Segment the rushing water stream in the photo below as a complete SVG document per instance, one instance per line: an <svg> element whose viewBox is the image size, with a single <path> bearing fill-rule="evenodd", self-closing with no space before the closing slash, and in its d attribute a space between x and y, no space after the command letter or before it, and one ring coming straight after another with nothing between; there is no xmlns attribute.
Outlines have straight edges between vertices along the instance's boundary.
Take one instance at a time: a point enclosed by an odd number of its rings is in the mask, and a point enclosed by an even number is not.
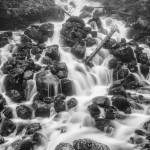
<svg viewBox="0 0 150 150"><path fill-rule="evenodd" d="M14 116L15 116L12 120L17 123L22 122L40 122L42 126L42 132L45 136L43 139L45 143L41 146L36 148L36 150L54 150L56 146L61 142L67 142L71 143L73 140L81 138L89 138L99 142L104 143L109 146L113 150L131 150L135 149L133 145L128 143L129 138L133 135L135 129L141 127L142 123L150 119L149 115L147 115L147 106L143 106L144 109L140 111L136 111L129 115L126 119L118 121L116 120L112 122L116 128L110 133L104 133L100 131L94 127L94 120L87 111L87 107L91 102L92 98L99 96L106 96L108 88L112 82L112 70L108 70L108 62L113 56L108 53L110 52L106 49L102 49L99 55L94 60L94 67L89 69L85 65L85 64L75 58L70 52L69 48L61 47L60 38L60 31L65 20L62 23L51 22L54 23L55 30L53 38L48 40L45 45L59 44L60 48L59 48L61 56L61 61L66 63L69 71L69 79L73 80L75 84L75 90L76 94L74 96L78 101L78 108L69 111L61 113L57 119L53 116L55 116L52 111L50 118L41 118L25 121L18 118L15 112L15 108L18 104L13 103L5 94L3 83L5 76L0 71L0 82L1 86L0 90L6 99L9 106L11 106L14 110ZM79 15L81 10L85 5L94 6L99 6L101 3L92 2L89 0L73 0L76 7L72 8L69 4L69 0L61 0L63 1L56 0L56 3L62 7L66 5L70 6L70 11L72 15ZM120 32L114 33L113 38L119 41L122 37L126 38L127 29L124 23L120 21L116 20L112 18L102 18L103 25L105 29L109 32L112 26L106 23L111 20L113 25L117 25ZM9 50L15 43L19 43L19 34L22 32L20 31L14 33L13 41L8 45L0 49L1 65L12 55ZM29 95L30 101L24 102L26 104L32 104L33 97L36 93L36 85L34 80L30 83L33 87ZM20 138L20 136L15 136L13 134L5 139L9 141L0 148L2 150L8 145L14 141ZM95 46L88 48L86 56L88 55L97 47ZM100 40L106 36L99 33L97 38L98 42L102 42ZM150 95L145 94L146 98ZM40 61L36 62L40 64ZM68 100L71 97L67 97ZM87 22L87 20L84 21ZM11 148L8 149L11 150Z"/></svg>

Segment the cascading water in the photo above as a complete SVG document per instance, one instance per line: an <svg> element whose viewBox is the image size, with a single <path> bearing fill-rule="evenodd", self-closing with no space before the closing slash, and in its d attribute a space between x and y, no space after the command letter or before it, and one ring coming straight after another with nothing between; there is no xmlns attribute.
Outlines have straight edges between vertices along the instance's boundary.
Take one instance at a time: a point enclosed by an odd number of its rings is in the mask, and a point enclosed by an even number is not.
<svg viewBox="0 0 150 150"><path fill-rule="evenodd" d="M93 98L97 96L106 96L108 87L112 82L112 70L108 69L108 64L109 60L113 57L108 50L103 48L99 54L94 60L94 68L89 68L81 61L76 58L70 53L70 49L61 45L60 40L60 32L62 25L65 21L60 23L53 22L55 31L53 38L48 40L45 45L59 44L60 49L61 61L66 63L69 73L69 79L73 80L75 87L75 93L74 97L78 100L78 106L77 108L67 112L63 112L56 118L53 110L51 110L51 116L48 118L38 118L30 120L24 121L18 118L16 114L15 109L18 104L13 103L5 94L5 92L3 84L5 76L1 71L0 76L0 82L1 86L0 91L5 98L9 106L13 108L13 112L15 117L12 120L16 123L26 122L27 123L37 122L41 123L42 127L41 133L46 137L43 137L44 144L43 144L35 149L40 150L54 150L59 143L64 142L71 143L73 140L83 138L88 138L107 145L113 150L131 150L136 149L133 145L128 143L129 138L133 135L135 129L141 127L142 123L150 119L149 115L146 114L147 107L143 105L143 110L135 112L127 116L127 118L123 120L118 120L112 121L115 128L111 133L104 133L95 128L94 125L95 124L93 119L88 112L87 108ZM112 26L117 25L120 32L113 35L113 38L118 41L122 38L126 38L127 29L123 22L111 18L107 18L103 17L102 21L104 28L109 32L111 28L110 23L108 26L107 21L112 22ZM71 1L75 4L75 8L71 8L69 0L63 1L56 0L57 5L66 6L70 7L71 11L71 15L79 15L81 10L85 5L94 6L98 6L101 4L94 2L90 2L90 0L75 0ZM14 37L10 44L0 49L1 67L11 56L10 47L14 47L15 50L14 44L19 43L19 33L14 33ZM33 98L37 91L36 87L35 76L34 79L28 83L28 96L29 101L22 103L28 105L32 104ZM5 140L8 141L4 145L0 147L1 150L5 150L6 146L10 150L12 149L8 146L13 142L20 138L20 135L16 137L14 133ZM96 45L87 49L87 56L96 48ZM99 33L97 40L99 42L106 36ZM40 59L37 63L41 65ZM69 99L70 97L66 98ZM87 22L87 20L84 21Z"/></svg>

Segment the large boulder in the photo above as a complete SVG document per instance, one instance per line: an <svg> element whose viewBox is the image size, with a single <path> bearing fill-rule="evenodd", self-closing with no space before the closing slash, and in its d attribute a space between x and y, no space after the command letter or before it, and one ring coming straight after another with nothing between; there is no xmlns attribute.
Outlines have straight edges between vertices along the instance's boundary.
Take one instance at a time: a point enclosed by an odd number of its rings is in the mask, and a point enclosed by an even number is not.
<svg viewBox="0 0 150 150"><path fill-rule="evenodd" d="M26 119L24 120L28 119L31 119L32 117L32 109L29 107L25 105L20 105L16 107L16 112L18 117L22 119Z"/></svg>
<svg viewBox="0 0 150 150"><path fill-rule="evenodd" d="M12 121L8 119L4 119L2 122L0 129L0 135L4 136L8 136L13 133L16 128L16 126Z"/></svg>
<svg viewBox="0 0 150 150"><path fill-rule="evenodd" d="M79 139L74 141L73 142L73 146L75 149L76 150L100 150L101 149L106 150L110 150L110 149L107 145L100 143L97 142L93 140L89 139Z"/></svg>
<svg viewBox="0 0 150 150"><path fill-rule="evenodd" d="M95 118L98 118L99 117L101 112L99 106L96 104L92 104L88 106L88 111L89 111L91 116Z"/></svg>
<svg viewBox="0 0 150 150"><path fill-rule="evenodd" d="M48 40L48 38L53 36L54 30L54 25L50 23L46 23L48 24L44 24L40 26L36 25L33 25L25 30L24 34L28 36L28 37L32 39L38 43L42 43Z"/></svg>
<svg viewBox="0 0 150 150"><path fill-rule="evenodd" d="M42 71L36 75L36 80L37 90L40 94L42 97L47 97L54 96L56 92L55 90L57 85L58 87L58 79L48 71Z"/></svg>
<svg viewBox="0 0 150 150"><path fill-rule="evenodd" d="M7 1L1 1L0 6L0 18L1 22L0 26L0 30L17 29L21 29L26 27L31 24L35 22L43 22L48 20L49 21L62 21L64 18L64 13L63 9L56 5L54 0L48 0L50 1L44 0L28 0L19 1L15 0L11 1L9 0L5 0Z"/></svg>

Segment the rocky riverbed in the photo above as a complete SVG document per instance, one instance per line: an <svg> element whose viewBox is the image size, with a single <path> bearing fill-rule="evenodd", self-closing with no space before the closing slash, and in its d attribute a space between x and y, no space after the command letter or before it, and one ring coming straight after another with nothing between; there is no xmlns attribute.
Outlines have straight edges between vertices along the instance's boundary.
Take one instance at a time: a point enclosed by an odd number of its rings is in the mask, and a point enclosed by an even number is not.
<svg viewBox="0 0 150 150"><path fill-rule="evenodd" d="M0 118L0 150L150 150L150 91L149 73L150 66L149 39L149 28L141 25L136 17L133 26L128 25L125 17L112 15L101 8L109 4L95 0L58 0L54 1L50 0L34 1L8 1L1 3L0 11L5 15L0 15L0 29L4 31L0 31ZM102 48L87 62L88 59L95 50L103 42ZM104 40L115 27L114 34L104 42ZM116 2L115 6L120 5Z"/></svg>

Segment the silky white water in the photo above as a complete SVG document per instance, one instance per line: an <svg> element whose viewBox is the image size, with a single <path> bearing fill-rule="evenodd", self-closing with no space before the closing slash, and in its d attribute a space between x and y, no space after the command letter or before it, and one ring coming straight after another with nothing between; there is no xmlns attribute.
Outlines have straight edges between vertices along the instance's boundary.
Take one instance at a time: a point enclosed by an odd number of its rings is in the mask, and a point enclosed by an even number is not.
<svg viewBox="0 0 150 150"><path fill-rule="evenodd" d="M68 68L69 74L69 79L73 80L75 84L75 88L76 94L71 97L75 97L78 101L78 106L74 109L67 112L63 112L56 118L53 110L51 110L51 114L50 118L42 119L44 118L38 118L26 121L17 118L17 116L15 113L15 109L18 104L14 104L5 94L3 83L5 77L0 71L0 82L1 86L0 91L6 99L9 106L14 109L14 117L13 121L17 123L24 122L37 122L41 123L42 127L43 139L43 144L35 150L54 150L56 146L61 142L71 143L73 140L81 138L89 138L108 145L112 150L130 150L137 149L132 145L127 142L134 132L134 130L141 127L144 122L150 119L149 115L147 115L146 107L144 105L142 110L131 114L127 116L127 118L121 121L117 120L113 121L115 128L110 134L106 133L103 133L94 127L94 120L90 115L87 110L87 106L91 103L92 98L99 96L107 96L107 90L112 81L112 70L108 70L108 62L112 57L107 49L102 49L99 55L94 59L94 63L95 63L93 68L87 68L82 61L77 59L70 53L70 49L62 47L60 40L60 31L65 20L62 22L54 22L55 30L53 38L48 40L45 45L59 44L59 48L61 56L61 61L66 63ZM69 5L70 1L68 0L56 0L56 3L62 7L68 6L71 14L76 16L80 14L80 10L86 5L93 6L100 6L100 3L93 2L89 0L72 0L76 7L74 9ZM109 32L113 25L117 25L120 32L113 35L113 39L114 38L119 41L122 37L126 38L127 29L124 23L113 18L102 18L103 25L105 29ZM15 32L14 37L10 44L0 49L0 54L1 66L11 56L10 49L14 44L19 43L19 32ZM15 133L5 139L9 141L0 148L2 150L6 148L4 147L9 147L8 149L11 150L9 146L12 142L20 138L20 136L15 136L14 137ZM29 96L30 101L24 102L26 104L32 104L33 97L36 93L36 87L34 79L30 84L32 91ZM95 46L88 48L86 55L88 55L96 48L96 44ZM99 42L106 36L99 33L97 40ZM112 26L107 24L108 19L109 21L112 20ZM146 97L150 95L147 93ZM40 64L40 62L35 62ZM66 98L69 99L70 97ZM87 22L87 20L84 21Z"/></svg>

